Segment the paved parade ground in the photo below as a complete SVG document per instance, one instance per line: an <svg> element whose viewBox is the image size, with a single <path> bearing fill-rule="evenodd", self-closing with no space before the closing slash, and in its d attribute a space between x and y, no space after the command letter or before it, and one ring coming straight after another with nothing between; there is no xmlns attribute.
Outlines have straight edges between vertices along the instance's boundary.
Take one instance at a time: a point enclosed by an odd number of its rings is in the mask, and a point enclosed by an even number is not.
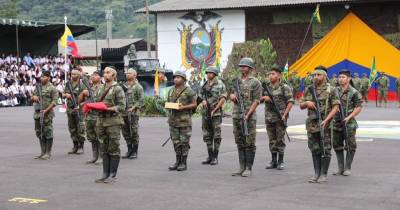
<svg viewBox="0 0 400 210"><path fill-rule="evenodd" d="M290 116L289 125L289 132L293 142L288 143L285 157L286 169L282 171L263 169L270 159L263 119L263 107L258 108L257 151L252 176L248 178L233 177L229 174L238 168L237 150L234 143L230 118L224 118L222 133L223 138L218 166L205 166L200 163L206 156L206 147L202 140L200 117L194 119L191 147L188 160L188 170L184 172L168 171L167 167L175 160L171 142L162 149L161 144L169 136L166 118L140 118L140 137L139 158L135 160L121 160L116 183L110 184L97 184L93 181L103 173L101 165L86 165L85 161L91 157L90 144L86 142L84 155L66 155L72 144L67 129L66 115L57 111L54 124L55 136L52 160L48 161L32 159L39 153L39 146L33 130L32 107L0 108L0 210L24 209L29 210L80 210L177 209L304 209L308 210L333 209L400 209L400 108L377 109L370 104L359 116L358 148L350 177L336 177L331 175L337 168L336 157L333 155L327 184L310 184L306 181L313 173L311 155L307 147L304 125L306 112L295 106ZM126 145L122 138L121 143L122 152L126 152Z"/></svg>

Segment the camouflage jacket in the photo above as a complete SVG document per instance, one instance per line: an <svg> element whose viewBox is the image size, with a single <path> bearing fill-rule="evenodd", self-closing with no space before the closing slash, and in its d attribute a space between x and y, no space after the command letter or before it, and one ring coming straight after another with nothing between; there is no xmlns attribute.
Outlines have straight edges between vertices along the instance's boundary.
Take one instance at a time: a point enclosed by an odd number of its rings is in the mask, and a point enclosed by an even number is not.
<svg viewBox="0 0 400 210"><path fill-rule="evenodd" d="M94 102L95 102L99 101L101 96L100 96L99 92L101 84L99 84L95 86L91 86L90 88L93 94L93 96ZM86 120L96 120L97 118L98 112L93 110L89 112L86 116Z"/></svg>
<svg viewBox="0 0 400 210"><path fill-rule="evenodd" d="M355 108L363 106L362 105L362 97L359 91L358 91L354 88L350 86L349 87L345 92L341 87L337 88L338 97L339 97L342 108L344 112L344 116L348 116L353 112ZM334 120L334 125L333 129L336 130L342 130L342 125L340 119L340 113L338 112L335 117ZM352 129L354 129L358 127L356 120L353 117L347 124L347 128Z"/></svg>
<svg viewBox="0 0 400 210"><path fill-rule="evenodd" d="M379 84L379 89L387 90L389 87L389 78L386 76L381 76L377 81L378 86Z"/></svg>
<svg viewBox="0 0 400 210"><path fill-rule="evenodd" d="M268 94L266 90L267 87L273 97L273 99L279 111L281 116L283 115L285 111L288 104L290 103L294 103L294 100L291 88L287 85L282 83L275 87L270 83L264 83L263 86L263 96L268 96ZM281 118L274 110L274 105L270 102L265 102L265 120L272 123L280 120Z"/></svg>
<svg viewBox="0 0 400 210"><path fill-rule="evenodd" d="M338 79L337 78L333 78L330 80L330 84L333 88L334 87L338 86Z"/></svg>
<svg viewBox="0 0 400 210"><path fill-rule="evenodd" d="M289 79L289 82L292 88L296 90L299 90L301 85L301 78L299 76L295 75L293 76Z"/></svg>
<svg viewBox="0 0 400 210"><path fill-rule="evenodd" d="M311 75L307 76L306 76L304 80L304 85L305 89L310 86L312 86L313 82L313 76Z"/></svg>
<svg viewBox="0 0 400 210"><path fill-rule="evenodd" d="M353 83L355 89L359 91L361 90L361 79L358 77L356 77L352 79Z"/></svg>
<svg viewBox="0 0 400 210"><path fill-rule="evenodd" d="M105 103L107 107L115 107L117 111L118 112L103 112L99 113L98 121L96 122L102 126L106 127L110 126L121 125L123 124L122 120L121 115L125 110L125 96L122 87L119 86L117 82L113 82L113 83L106 95L104 97L102 101L103 102ZM99 89L100 100L102 98L105 93L108 89L108 87L106 87L106 84L102 84Z"/></svg>
<svg viewBox="0 0 400 210"><path fill-rule="evenodd" d="M324 120L332 109L333 105L338 105L340 104L340 100L339 100L336 88L332 87L329 83L326 83L316 88L316 92L317 98L319 102L321 115L322 115L322 120ZM319 132L319 128L317 112L314 110L308 110L308 117L306 121L306 127L307 131L312 133ZM309 86L305 91L304 95L301 101L301 103L308 101L310 101L315 103L317 102L313 100L312 93L312 86Z"/></svg>
<svg viewBox="0 0 400 210"><path fill-rule="evenodd" d="M262 86L258 79L254 77L250 76L248 80L244 80L240 78L240 82L239 84L242 95L245 113L246 114L250 109L251 105L255 102L259 103L262 95ZM233 111L232 114L232 118L235 119L239 119L240 117L240 108L238 103L234 103ZM234 86L236 82L237 81L233 80L232 85L230 93L236 94L238 94L234 92ZM255 111L249 119L250 120L256 120L257 116Z"/></svg>
<svg viewBox="0 0 400 210"><path fill-rule="evenodd" d="M72 81L67 81L71 83L72 90L72 94L66 86L64 90L64 93L67 93L73 95L75 98L77 104L78 102L78 98L81 93L85 90L87 90L86 86L79 80L79 82L75 83ZM73 104L72 100L68 99L67 102L67 113L71 113L73 110ZM80 105L79 110L82 112L81 106Z"/></svg>
<svg viewBox="0 0 400 210"><path fill-rule="evenodd" d="M211 110L213 110L221 99L223 98L227 99L227 94L226 90L225 85L222 81L217 79L218 78L214 78L211 82L211 86L209 82L206 82L201 89L200 94L202 98L202 99L207 101L208 107ZM214 113L214 116L221 116L224 110L220 109ZM207 115L207 109L204 109L202 114L205 116Z"/></svg>
<svg viewBox="0 0 400 210"><path fill-rule="evenodd" d="M126 87L127 87L126 95L128 104L126 105L128 109L134 107L132 108L137 108L137 110L134 114L134 115L139 116L140 114L140 109L143 107L144 103L144 91L142 87L137 80L133 85L129 85L126 81L125 86ZM127 111L123 112L123 116L127 116Z"/></svg>
<svg viewBox="0 0 400 210"><path fill-rule="evenodd" d="M56 88L49 82L47 85L42 86L42 97L40 97L38 89L36 88L33 94L33 96L35 96L39 97L39 100L43 100L38 103L34 103L33 106L36 108L40 109L40 103L42 103L42 107L43 111L45 109L51 104L57 105L58 96L58 92ZM54 113L53 108L51 111L47 113L44 117L47 118L52 118L54 117ZM38 112L35 110L33 118L35 119L39 119L40 117L40 112Z"/></svg>
<svg viewBox="0 0 400 210"><path fill-rule="evenodd" d="M176 89L176 87L172 87L169 91L167 97L167 102L176 103L180 103L183 105L187 105L191 104L193 100L196 100L196 95L193 90L189 87L184 85L181 89ZM169 110L169 115L168 122L170 126L177 127L185 127L190 126L192 125L192 121L191 117L192 115L192 111L190 110L171 110L173 109Z"/></svg>
<svg viewBox="0 0 400 210"><path fill-rule="evenodd" d="M359 90L363 91L367 91L370 87L370 83L369 78L362 78L361 81L361 89Z"/></svg>

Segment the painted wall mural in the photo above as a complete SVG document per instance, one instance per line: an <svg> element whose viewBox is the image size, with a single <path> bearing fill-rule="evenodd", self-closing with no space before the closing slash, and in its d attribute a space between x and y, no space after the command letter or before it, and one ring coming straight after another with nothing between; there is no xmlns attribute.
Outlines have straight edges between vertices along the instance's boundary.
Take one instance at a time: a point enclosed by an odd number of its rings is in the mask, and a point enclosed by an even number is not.
<svg viewBox="0 0 400 210"><path fill-rule="evenodd" d="M182 65L185 69L196 68L201 68L211 66L215 66L219 67L220 63L221 55L221 33L223 32L223 28L219 28L220 20L219 20L213 25L210 24L206 25L208 20L215 19L220 19L222 16L210 11L203 12L190 12L180 17L179 19L190 20L195 23L186 25L182 22L180 22L182 28L177 28L180 33L180 40L182 60Z"/></svg>

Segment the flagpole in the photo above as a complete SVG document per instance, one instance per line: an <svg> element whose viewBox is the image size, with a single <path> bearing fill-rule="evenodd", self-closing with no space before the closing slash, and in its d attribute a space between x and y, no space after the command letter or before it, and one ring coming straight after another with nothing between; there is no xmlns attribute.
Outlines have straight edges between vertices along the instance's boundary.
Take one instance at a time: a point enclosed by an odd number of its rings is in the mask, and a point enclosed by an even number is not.
<svg viewBox="0 0 400 210"><path fill-rule="evenodd" d="M301 52L303 48L307 37L312 25L314 19L314 15L313 15L310 21L305 35L302 41L301 45L299 49L298 54L296 58L297 61L300 58Z"/></svg>
<svg viewBox="0 0 400 210"><path fill-rule="evenodd" d="M68 64L67 57L67 44L64 49L64 58L65 56L64 60L65 64ZM67 80L67 69L64 69L64 84L66 84ZM67 16L64 16L65 29L64 32L67 30Z"/></svg>

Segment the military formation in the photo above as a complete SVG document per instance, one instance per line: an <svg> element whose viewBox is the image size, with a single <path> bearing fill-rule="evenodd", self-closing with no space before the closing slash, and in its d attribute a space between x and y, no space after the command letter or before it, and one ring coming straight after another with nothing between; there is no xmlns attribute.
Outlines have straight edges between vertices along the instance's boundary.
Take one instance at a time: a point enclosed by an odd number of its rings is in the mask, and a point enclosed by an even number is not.
<svg viewBox="0 0 400 210"><path fill-rule="evenodd" d="M224 105L229 100L233 105L232 116L233 134L238 153L238 168L231 176L247 177L251 176L256 152L256 141L257 107L263 102L265 109L265 122L269 145L270 158L267 159L266 169L284 170L285 148L291 137L287 134L287 125L292 107L298 101L301 109L307 110L306 128L309 148L315 174L307 181L311 183L323 183L328 181L328 173L333 149L336 155L338 170L333 175L349 176L357 149L356 134L358 126L356 118L362 110L363 103L368 103L368 95L371 84L366 74L359 78L358 74L345 69L341 70L329 80L326 66L319 66L305 76L304 83L295 70L289 76L288 80L284 82L282 68L276 65L271 67L263 83L255 75L255 62L247 57L241 59L238 65L240 75L228 82L221 80L219 69L215 67L208 67L205 72L206 76L203 84L195 91L188 84L186 72L178 71L174 72L174 84L169 90L166 96L166 104L173 104L166 108L168 114L169 138L165 143L171 140L177 160L167 169L173 171L188 171L188 160L192 130L192 116L200 104L201 112L203 140L206 145L207 158L200 163L212 166L219 163L218 157L222 141L221 126L224 115ZM79 69L72 69L62 97L66 100L66 112L68 120L68 128L73 145L68 154L75 155L83 154L86 139L91 143L92 157L86 164L103 164L103 175L94 182L99 183L111 183L116 181L120 159L138 159L140 114L144 106L144 91L136 78L138 73L133 69L127 69L125 82L119 84L116 80L117 71L111 67L106 67L102 75L96 71L87 80ZM54 108L57 104L58 92L49 82L50 74L43 70L40 83L38 83L32 99L34 103L34 118L35 132L40 144L40 154L35 159L50 160L53 141L53 128ZM383 73L375 81L379 98L379 106L387 105L387 97L390 79ZM127 146L127 153L121 156L120 140L123 136ZM84 109L87 104L101 104L103 108ZM400 96L400 77L396 81L397 92Z"/></svg>

